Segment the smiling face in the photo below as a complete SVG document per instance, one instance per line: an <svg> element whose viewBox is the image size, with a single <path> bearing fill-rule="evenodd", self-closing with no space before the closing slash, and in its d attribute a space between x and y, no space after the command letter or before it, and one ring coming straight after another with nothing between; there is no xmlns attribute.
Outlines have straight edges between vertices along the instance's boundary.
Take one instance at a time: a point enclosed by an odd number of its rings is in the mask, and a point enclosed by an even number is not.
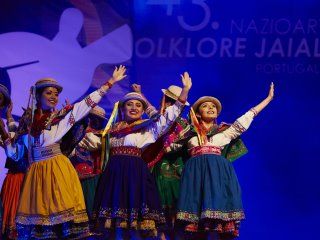
<svg viewBox="0 0 320 240"><path fill-rule="evenodd" d="M137 120L141 119L142 115L143 115L144 111L143 105L141 101L132 99L125 102L123 108L124 117L127 122L133 122Z"/></svg>
<svg viewBox="0 0 320 240"><path fill-rule="evenodd" d="M38 100L38 104L39 102L42 109L43 110L50 110L55 108L58 102L59 93L57 89L53 87L47 87L43 89L42 94L40 91L40 93L37 100Z"/></svg>
<svg viewBox="0 0 320 240"><path fill-rule="evenodd" d="M197 112L197 116L201 118L201 120L205 121L206 122L211 122L217 118L218 114L217 108L213 102L203 102L199 107Z"/></svg>

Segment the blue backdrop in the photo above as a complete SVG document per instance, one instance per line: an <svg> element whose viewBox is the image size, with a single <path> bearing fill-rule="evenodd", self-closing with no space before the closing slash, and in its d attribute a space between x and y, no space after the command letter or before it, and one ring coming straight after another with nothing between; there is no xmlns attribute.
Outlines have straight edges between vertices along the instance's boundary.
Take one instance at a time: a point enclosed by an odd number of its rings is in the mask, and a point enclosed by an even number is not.
<svg viewBox="0 0 320 240"><path fill-rule="evenodd" d="M32 1L3 0L0 4L0 68L36 60L41 61L24 67L1 70L2 83L10 87L27 76L32 76L29 81L36 81L35 77L45 74L55 75L63 85L72 84L66 93L76 99L100 85L111 73L114 64L125 63L129 68L129 76L126 82L115 88L102 104L109 111L113 103L129 90L129 83L140 83L146 96L157 106L161 100L161 89L173 84L180 85L180 73L188 70L193 80L193 86L189 100L192 104L199 96L208 95L219 97L224 108L218 120L231 122L267 96L269 84L274 80L276 92L274 101L254 121L248 132L242 136L250 152L234 163L242 187L246 218L242 225L239 239L248 240L281 239L317 239L318 217L320 213L319 160L317 152L320 147L318 119L320 81L320 45L319 41L320 27L320 1L310 0L215 1L193 0L140 0L132 1L120 0L104 1L100 0ZM71 29L83 18L83 24L76 35L77 49L70 53L76 43L67 43L64 37L59 38L57 33L62 29L60 20L63 13L68 17L63 23ZM34 50L35 35L45 38L47 42L44 48ZM19 102L18 95L28 91L26 86L10 90L14 101ZM91 65L76 57L80 49L87 51L83 58L90 60ZM47 63L40 53L47 50L47 58L53 58L58 60ZM33 33L32 37L24 35L7 35L12 32ZM68 61L61 60L56 55L58 49L58 56L67 53ZM68 68L77 73L69 76ZM91 77L79 80L78 72L82 76ZM21 105L16 106L17 117ZM22 48L16 48L26 43Z"/></svg>

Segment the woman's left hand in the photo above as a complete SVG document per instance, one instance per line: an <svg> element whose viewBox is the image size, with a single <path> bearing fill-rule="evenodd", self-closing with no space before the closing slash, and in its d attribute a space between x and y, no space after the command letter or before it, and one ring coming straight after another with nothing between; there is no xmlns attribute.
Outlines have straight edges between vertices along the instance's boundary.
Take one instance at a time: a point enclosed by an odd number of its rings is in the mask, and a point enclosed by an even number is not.
<svg viewBox="0 0 320 240"><path fill-rule="evenodd" d="M269 93L267 99L271 101L272 99L273 101L274 95L274 83L272 82L269 89Z"/></svg>
<svg viewBox="0 0 320 240"><path fill-rule="evenodd" d="M183 76L182 74L181 77L183 85L183 86L186 90L190 90L192 85L192 81L190 76L189 76L188 72L184 72Z"/></svg>

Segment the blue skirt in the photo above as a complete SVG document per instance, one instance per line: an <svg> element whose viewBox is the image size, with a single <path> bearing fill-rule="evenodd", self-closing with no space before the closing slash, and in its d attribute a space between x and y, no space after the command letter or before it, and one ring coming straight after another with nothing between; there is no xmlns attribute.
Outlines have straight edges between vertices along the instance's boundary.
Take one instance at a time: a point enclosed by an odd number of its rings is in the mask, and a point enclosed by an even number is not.
<svg viewBox="0 0 320 240"><path fill-rule="evenodd" d="M181 180L180 194L178 204L177 220L193 223L200 223L208 220L214 223L213 229L224 232L231 230L228 228L238 228L238 224L240 220L244 219L244 215L241 197L241 189L235 172L231 162L221 156L213 154L204 154L190 158L186 163L183 172Z"/></svg>
<svg viewBox="0 0 320 240"><path fill-rule="evenodd" d="M95 203L95 214L101 229L128 228L140 230L153 231L160 225L165 224L165 219L163 214L159 195L155 181L148 168L146 163L140 157L124 155L112 155L104 172L102 173L96 194Z"/></svg>

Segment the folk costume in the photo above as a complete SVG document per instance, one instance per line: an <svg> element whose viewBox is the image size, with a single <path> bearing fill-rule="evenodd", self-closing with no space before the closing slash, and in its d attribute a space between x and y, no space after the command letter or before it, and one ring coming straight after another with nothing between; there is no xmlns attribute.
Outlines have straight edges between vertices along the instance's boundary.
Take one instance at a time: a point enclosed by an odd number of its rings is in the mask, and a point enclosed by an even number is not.
<svg viewBox="0 0 320 240"><path fill-rule="evenodd" d="M156 236L156 229L165 223L165 219L161 207L160 199L154 178L150 172L147 163L142 159L141 155L144 148L153 143L163 134L168 130L182 111L184 104L178 101L172 106L166 109L163 115L151 113L157 111L151 106L147 106L145 99L139 93L129 93L120 101L121 107L127 101L132 99L139 100L144 106L145 110L149 116L155 116L147 120L139 120L130 124L124 121L120 121L110 128L111 124L109 121L103 134L104 144L108 144L106 155L110 156L106 168L101 177L96 196L95 205L97 210L96 214L101 228L112 230L116 228L140 230ZM112 115L115 116L117 104Z"/></svg>
<svg viewBox="0 0 320 240"><path fill-rule="evenodd" d="M104 125L96 124L100 126L97 126L91 121L96 120L102 123L104 122L106 113L100 106L96 106L90 111L89 118L89 125L86 130L84 138L78 144L70 156L70 159L78 174L81 183L85 201L86 205L87 212L89 219L93 219L92 218L93 205L97 186L103 166L103 164L101 161L101 136L103 129Z"/></svg>
<svg viewBox="0 0 320 240"><path fill-rule="evenodd" d="M67 238L78 239L89 235L88 217L86 211L84 199L80 182L77 174L69 159L62 152L71 145L79 142L71 140L75 137L80 137L75 133L71 132L71 138L59 146L63 141L63 137L68 137L68 133L76 123L86 116L89 112L101 99L105 92L99 89L88 96L83 100L73 105L69 105L57 112L46 111L40 116L39 110L33 111L26 111L19 126L14 143L7 144L6 149L7 155L12 159L17 160L22 158L27 147L30 166L26 174L22 190L18 207L16 220L19 239L44 239L53 238L58 239ZM47 78L38 81L35 85L33 92L37 89L48 87L54 87L61 93L62 87L53 79ZM28 133L28 126L32 123L30 131Z"/></svg>
<svg viewBox="0 0 320 240"><path fill-rule="evenodd" d="M216 106L219 114L221 110L221 104L218 99L211 97L202 97L192 106L191 113L191 117L194 128L189 134L187 144L190 157L187 161L185 165L181 180L181 186L178 207L177 220L193 225L187 225L186 231L196 231L200 230L213 231L217 232L221 236L226 236L233 238L239 236L239 228L240 222L245 217L242 204L241 189L234 169L230 160L234 160L247 152L246 148L238 137L248 129L255 115L254 111L249 111L238 119L230 126L223 124L219 126L215 126L208 132L204 132L195 115L195 113L203 102L213 102ZM192 226L191 230L187 226Z"/></svg>

